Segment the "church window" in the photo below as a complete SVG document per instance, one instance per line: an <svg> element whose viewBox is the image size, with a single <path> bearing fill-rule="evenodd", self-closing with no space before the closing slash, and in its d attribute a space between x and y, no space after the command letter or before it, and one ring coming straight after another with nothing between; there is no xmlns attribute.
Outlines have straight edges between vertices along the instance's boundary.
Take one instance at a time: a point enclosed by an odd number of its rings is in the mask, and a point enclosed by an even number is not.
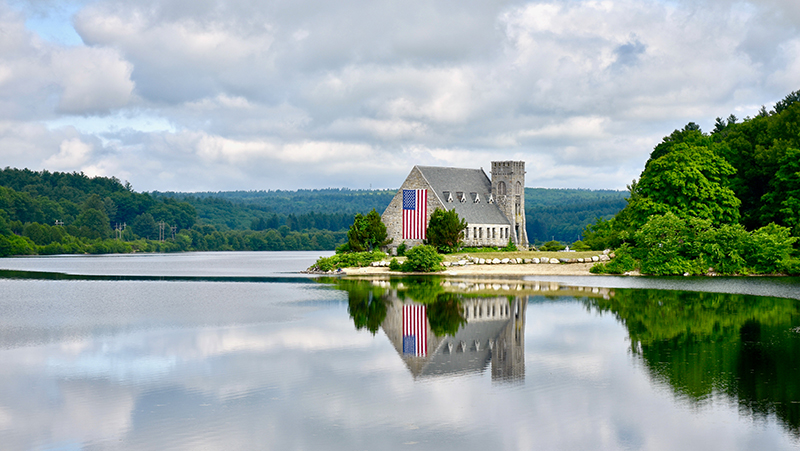
<svg viewBox="0 0 800 451"><path fill-rule="evenodd" d="M505 195L506 193L506 187L505 182L502 181L498 183L497 187L498 195Z"/></svg>
<svg viewBox="0 0 800 451"><path fill-rule="evenodd" d="M515 187L515 194L519 195L522 194L522 186L521 182L517 181Z"/></svg>

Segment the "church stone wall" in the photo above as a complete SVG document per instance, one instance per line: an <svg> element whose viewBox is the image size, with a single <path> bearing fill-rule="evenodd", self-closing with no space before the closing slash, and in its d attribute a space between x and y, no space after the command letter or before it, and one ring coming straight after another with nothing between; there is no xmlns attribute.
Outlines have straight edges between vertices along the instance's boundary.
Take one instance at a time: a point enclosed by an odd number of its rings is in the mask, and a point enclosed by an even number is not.
<svg viewBox="0 0 800 451"><path fill-rule="evenodd" d="M470 223L464 233L463 244L466 247L483 247L487 246L500 247L505 247L511 238L511 227L507 225L489 224L476 224Z"/></svg>
<svg viewBox="0 0 800 451"><path fill-rule="evenodd" d="M408 248L421 244L423 244L423 240L402 239L402 193L403 189L427 189L427 218L429 218L436 208L445 209L444 205L440 201L427 181L417 167L414 167L382 215L382 221L386 225L388 238L393 240L388 247L389 254L396 254L396 249L401 243L405 242Z"/></svg>

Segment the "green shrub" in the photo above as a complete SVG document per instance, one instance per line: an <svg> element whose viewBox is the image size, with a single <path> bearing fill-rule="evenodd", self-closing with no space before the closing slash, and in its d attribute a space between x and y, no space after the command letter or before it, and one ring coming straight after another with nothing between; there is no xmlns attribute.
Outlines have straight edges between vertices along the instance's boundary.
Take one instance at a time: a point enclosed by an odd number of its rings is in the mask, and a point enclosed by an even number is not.
<svg viewBox="0 0 800 451"><path fill-rule="evenodd" d="M652 216L642 228L637 231L634 237L637 246L632 255L641 261L641 272L645 274L660 275L672 275L705 273L707 266L702 260L702 251L699 236L708 231L712 227L710 221L694 218L680 218L674 214L669 212L665 214Z"/></svg>
<svg viewBox="0 0 800 451"><path fill-rule="evenodd" d="M401 269L401 265L396 258L394 258L390 261L389 268L392 271L398 271Z"/></svg>
<svg viewBox="0 0 800 451"><path fill-rule="evenodd" d="M337 254L330 257L320 257L317 261L309 270L320 271L329 271L341 268L352 267L362 267L367 266L373 262L382 260L387 255L377 250L367 252L357 252Z"/></svg>
<svg viewBox="0 0 800 451"><path fill-rule="evenodd" d="M559 251L565 249L565 245L558 241L554 240L552 241L546 242L545 244L541 246L541 250L546 252L550 252Z"/></svg>
<svg viewBox="0 0 800 451"><path fill-rule="evenodd" d="M16 235L0 235L0 257L15 255L31 255L36 253L35 249L35 245L29 238Z"/></svg>
<svg viewBox="0 0 800 451"><path fill-rule="evenodd" d="M401 266L402 271L407 272L431 272L441 270L441 264L443 257L439 254L433 246L427 245L418 245L406 252L407 260Z"/></svg>
<svg viewBox="0 0 800 451"><path fill-rule="evenodd" d="M407 249L407 244L404 242L402 242L397 248L397 256L404 256Z"/></svg>
<svg viewBox="0 0 800 451"><path fill-rule="evenodd" d="M726 224L716 228L711 228L703 232L699 237L703 254L703 261L710 266L719 274L740 274L748 272L746 268L747 264L745 257L748 256L752 241L751 235L739 224Z"/></svg>
<svg viewBox="0 0 800 451"><path fill-rule="evenodd" d="M570 245L570 249L579 252L587 251L591 250L590 246L589 246L582 241L581 240L577 240Z"/></svg>
<svg viewBox="0 0 800 451"><path fill-rule="evenodd" d="M792 258L783 260L778 263L778 271L790 275L800 275L800 259L796 258Z"/></svg>
<svg viewBox="0 0 800 451"><path fill-rule="evenodd" d="M747 262L752 265L756 273L774 273L780 271L779 264L783 261L789 261L793 250L793 245L798 239L791 236L789 228L783 227L772 223L768 225L752 232L752 249Z"/></svg>
<svg viewBox="0 0 800 451"><path fill-rule="evenodd" d="M503 249L502 247L501 251L506 252L514 252L518 251L518 249L516 245L510 239L508 243Z"/></svg>
<svg viewBox="0 0 800 451"><path fill-rule="evenodd" d="M615 258L606 263L597 263L590 268L590 272L596 274L623 274L637 268L636 260L633 258L629 244L623 244L622 246L615 250Z"/></svg>

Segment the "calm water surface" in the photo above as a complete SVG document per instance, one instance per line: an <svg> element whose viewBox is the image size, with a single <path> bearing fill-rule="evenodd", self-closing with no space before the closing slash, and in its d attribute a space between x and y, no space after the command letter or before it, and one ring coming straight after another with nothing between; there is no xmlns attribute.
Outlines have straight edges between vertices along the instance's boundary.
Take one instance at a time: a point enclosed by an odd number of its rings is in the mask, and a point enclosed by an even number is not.
<svg viewBox="0 0 800 451"><path fill-rule="evenodd" d="M397 279L369 282L313 278L298 274L321 254L312 252L263 252L49 257L0 259L0 450L143 449L476 449L547 450L800 449L800 281L796 279L700 279L572 277L520 280Z"/></svg>

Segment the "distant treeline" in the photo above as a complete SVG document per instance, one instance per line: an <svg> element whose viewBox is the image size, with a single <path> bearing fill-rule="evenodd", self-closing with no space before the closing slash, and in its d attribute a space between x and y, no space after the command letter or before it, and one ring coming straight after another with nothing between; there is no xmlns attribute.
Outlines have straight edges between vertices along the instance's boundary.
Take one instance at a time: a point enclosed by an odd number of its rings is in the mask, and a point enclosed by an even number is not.
<svg viewBox="0 0 800 451"><path fill-rule="evenodd" d="M269 212L286 215L293 214L297 215L314 212L320 214L348 214L352 217L356 213L366 213L374 209L381 212L386 208L396 193L396 190L355 190L330 188L323 189L288 191L279 190L273 191L230 191L187 193L173 192L153 192L153 196L168 197L191 203L195 205L202 200L220 201L224 200L237 205L250 208L254 211Z"/></svg>
<svg viewBox="0 0 800 451"><path fill-rule="evenodd" d="M136 193L129 184L112 177L89 177L81 173L66 173L6 168L0 171L0 255L156 251L218 250L331 250L347 240L346 233L356 213L365 214L374 209L382 213L397 191L332 189L288 191L246 191L207 193ZM529 240L534 241L560 240L570 242L576 240L584 227L599 218L608 218L622 208L625 192L608 191L527 189L526 197Z"/></svg>
<svg viewBox="0 0 800 451"><path fill-rule="evenodd" d="M393 190L375 190L322 189L316 190L282 191L246 191L194 193L154 192L153 196L159 198L169 198L189 203L197 210L199 222L214 225L218 230L239 229L263 230L286 225L292 230L316 229L338 231L346 231L352 224L354 214L359 213L365 214L374 209L381 214L397 192ZM531 242L557 240L569 243L579 239L586 226L595 222L598 218L609 219L625 206L628 191L565 189L525 188L526 216L528 237Z"/></svg>
<svg viewBox="0 0 800 451"><path fill-rule="evenodd" d="M625 200L629 195L628 191L564 189L525 188L526 226L529 241L533 243L555 240L567 243L582 239L582 234L587 225L595 223L597 219L609 219L627 205Z"/></svg>
<svg viewBox="0 0 800 451"><path fill-rule="evenodd" d="M301 215L280 215L269 213L248 217L248 226L232 229L224 225L218 228L199 219L197 211L190 203L173 198L134 192L130 185L112 177L89 177L81 173L65 173L6 168L0 172L0 256L38 254L131 252L209 250L314 250L332 249L346 240L346 215L323 215L312 213ZM232 215L241 216L245 214L231 209Z"/></svg>

